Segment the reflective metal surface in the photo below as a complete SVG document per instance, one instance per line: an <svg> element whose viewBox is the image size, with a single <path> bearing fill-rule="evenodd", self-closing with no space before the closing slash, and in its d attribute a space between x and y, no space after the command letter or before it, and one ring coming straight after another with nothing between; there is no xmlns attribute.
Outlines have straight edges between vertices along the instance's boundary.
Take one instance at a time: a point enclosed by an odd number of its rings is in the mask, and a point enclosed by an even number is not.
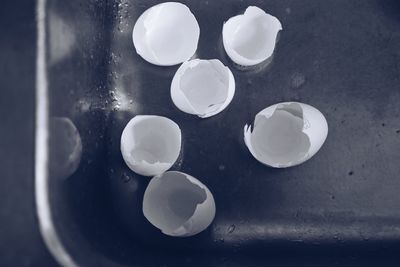
<svg viewBox="0 0 400 267"><path fill-rule="evenodd" d="M218 58L232 70L237 84L236 95L228 108L214 117L202 120L179 111L171 102L169 88L173 76L178 67L157 67L146 62L135 52L131 37L133 25L141 13L159 1L48 1L46 27L49 118L66 117L78 130L82 144L82 154L76 171L69 177L58 179L53 175L48 181L50 208L57 233L66 250L79 266L252 266L264 265L282 257L292 261L302 258L317 262L333 258L336 262L359 255L369 256L398 249L400 238L400 63L400 6L394 1L272 1L185 1L197 18L201 29L199 48L195 57L207 59ZM180 125L183 135L183 155L172 169L186 172L200 178L213 192L217 207L217 214L214 222L206 231L194 237L181 239L164 236L145 219L141 210L143 193L150 179L134 174L125 164L119 150L121 133L127 122L136 114L153 114L169 117ZM243 128L263 108L282 101L298 101L314 105L326 116L329 126L328 139L316 156L305 164L287 169L274 169L266 167L254 160L244 145ZM249 4L259 6L280 19L284 27L272 61L268 66L244 70L237 67L227 58L221 43L222 25L228 18L244 11ZM58 143L56 151L66 143Z"/></svg>

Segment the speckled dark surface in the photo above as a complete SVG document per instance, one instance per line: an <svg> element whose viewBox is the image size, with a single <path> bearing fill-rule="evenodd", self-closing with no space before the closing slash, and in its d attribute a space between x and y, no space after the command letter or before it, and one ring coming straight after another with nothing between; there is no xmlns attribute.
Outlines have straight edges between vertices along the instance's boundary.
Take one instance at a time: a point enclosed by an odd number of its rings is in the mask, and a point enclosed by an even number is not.
<svg viewBox="0 0 400 267"><path fill-rule="evenodd" d="M197 56L201 58L218 58L231 68L237 83L236 95L227 109L218 115L204 120L183 113L174 107L169 95L169 85L177 67L162 68L145 63L136 53L131 40L131 31L138 15L158 1L85 2L75 1L50 1L48 7L49 79L51 115L69 117L75 124L81 135L83 146L82 160L77 172L67 179L55 179L50 182L53 214L62 240L75 259L84 266L264 266L268 264L281 266L364 265L395 264L395 256L400 246L400 5L397 1L362 0L296 1L182 1L189 6L199 21L201 34ZM141 212L141 201L148 179L134 174L125 166L119 151L119 138L125 124L136 114L155 114L169 117L180 125L184 139L182 156L173 169L190 173L207 185L214 194L218 214L209 229L194 238L177 239L163 236L146 221ZM243 127L263 108L280 101L298 101L313 105L326 115L329 126L328 140L313 159L297 167L279 170L266 167L254 160L243 144ZM249 5L257 5L280 19L283 27L272 63L266 68L244 71L237 68L229 61L221 46L222 22L241 12ZM10 218L9 208L1 211ZM29 221L34 221L31 210ZM32 120L28 128L32 131Z"/></svg>

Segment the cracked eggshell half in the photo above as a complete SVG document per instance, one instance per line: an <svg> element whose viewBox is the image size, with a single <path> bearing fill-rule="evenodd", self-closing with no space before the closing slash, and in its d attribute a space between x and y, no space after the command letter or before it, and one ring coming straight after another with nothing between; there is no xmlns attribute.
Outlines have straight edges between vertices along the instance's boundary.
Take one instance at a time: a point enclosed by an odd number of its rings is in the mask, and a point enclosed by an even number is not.
<svg viewBox="0 0 400 267"><path fill-rule="evenodd" d="M121 152L124 160L130 169L139 174L145 176L152 176L160 174L168 170L175 163L179 156L181 148L181 131L178 125L174 122L166 117L150 115L139 115L131 119L122 132L121 141Z"/></svg>
<svg viewBox="0 0 400 267"><path fill-rule="evenodd" d="M249 124L244 127L244 137L245 143L251 153L257 160L266 165L277 168L282 168L294 166L302 163L306 161L316 154L326 140L328 132L328 124L323 114L315 108L306 104L295 102L284 102L268 107L257 114L254 123L253 130Z"/></svg>
<svg viewBox="0 0 400 267"><path fill-rule="evenodd" d="M212 222L215 216L216 209L214 199L212 194L207 187L195 178L185 173L174 171L169 171L152 178L145 192L143 202L143 214L151 224L158 228L166 235L178 237L183 237L196 235L206 229Z"/></svg>
<svg viewBox="0 0 400 267"><path fill-rule="evenodd" d="M154 6L146 10L139 18L135 24L132 35L134 45L138 54L147 61L153 64L161 66L172 66L183 62L191 58L196 52L199 40L200 30L197 20L186 5L176 2L166 2Z"/></svg>
<svg viewBox="0 0 400 267"><path fill-rule="evenodd" d="M229 105L233 98L235 91L235 82L234 77L229 68L225 66L222 62L216 59L208 60L195 59L183 63L177 71L173 78L171 85L171 97L173 102L177 108L186 113L196 115L202 118L210 117L219 113L225 109Z"/></svg>
<svg viewBox="0 0 400 267"><path fill-rule="evenodd" d="M246 9L245 13L231 18L224 24L222 33L223 37L223 44L226 52L233 62L242 66L251 66L256 65L266 60L271 57L274 51L278 33L282 29L282 25L278 19L259 8L254 6L251 6Z"/></svg>

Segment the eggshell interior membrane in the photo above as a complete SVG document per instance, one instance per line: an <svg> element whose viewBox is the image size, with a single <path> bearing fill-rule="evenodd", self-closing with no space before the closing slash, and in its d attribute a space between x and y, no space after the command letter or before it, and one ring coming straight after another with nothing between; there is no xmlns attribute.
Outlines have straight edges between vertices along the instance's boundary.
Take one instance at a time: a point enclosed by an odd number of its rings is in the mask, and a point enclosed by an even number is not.
<svg viewBox="0 0 400 267"><path fill-rule="evenodd" d="M206 118L215 115L225 109L232 100L235 92L235 82L234 77L229 68L225 66L217 59L207 60L193 59L182 64L174 76L171 86L171 95L173 102L177 108L184 112L198 116L202 118Z"/></svg>
<svg viewBox="0 0 400 267"><path fill-rule="evenodd" d="M256 159L266 165L279 168L294 166L302 163L309 159L319 150L326 139L328 132L328 125L326 120L322 113L313 107L306 104L294 102L286 102L271 106L258 113L255 119L253 130L247 124L244 129L244 136L245 142L249 150Z"/></svg>
<svg viewBox="0 0 400 267"><path fill-rule="evenodd" d="M179 127L176 123L169 119L161 116L139 115L130 120L123 131L121 138L121 152L124 160L130 169L139 174L146 176L152 176L160 174L169 169L176 161L179 156L181 147L181 132Z"/></svg>
<svg viewBox="0 0 400 267"><path fill-rule="evenodd" d="M252 66L260 63L271 57L274 51L278 32L282 29L282 25L278 19L259 8L254 6L250 6L246 10L244 14L230 18L223 26L223 42L225 50L230 58L236 63L243 66Z"/></svg>
<svg viewBox="0 0 400 267"><path fill-rule="evenodd" d="M197 179L185 173L173 171L169 171L153 178L150 182L145 192L143 202L143 211L144 215L149 221L153 225L158 228L166 235L183 237L197 234L204 230L210 225L214 218L216 209L214 199L208 188Z"/></svg>
<svg viewBox="0 0 400 267"><path fill-rule="evenodd" d="M198 42L200 33L200 29L196 19L187 6L183 4L175 2L166 2L154 6L145 11L138 19L134 27L132 36L134 45L138 54L147 61L153 64L163 66L169 66L178 64L187 60L193 56L197 49Z"/></svg>

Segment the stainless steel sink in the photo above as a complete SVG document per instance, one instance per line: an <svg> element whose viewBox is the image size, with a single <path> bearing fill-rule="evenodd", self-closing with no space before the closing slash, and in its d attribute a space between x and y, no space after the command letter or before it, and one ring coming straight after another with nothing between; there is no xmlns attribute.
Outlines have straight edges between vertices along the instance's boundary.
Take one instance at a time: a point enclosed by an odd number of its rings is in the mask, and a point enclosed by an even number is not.
<svg viewBox="0 0 400 267"><path fill-rule="evenodd" d="M131 37L133 25L140 14L158 1L129 0L109 1L96 0L84 1L38 0L39 33L37 86L36 173L35 181L36 205L42 234L48 247L61 265L70 266L263 266L283 260L282 265L303 261L318 266L324 262L330 262L344 266L343 260L364 257L366 265L374 261L370 257L397 251L400 241L400 7L396 1L356 0L259 1L255 0L230 1L184 0L198 19L201 30L199 47L196 56L200 58L218 58L232 70L237 84L236 94L230 106L217 116L202 120L183 113L173 106L169 93L169 85L177 67L156 67L144 61L136 54ZM125 124L136 114L153 114L166 116L179 123L183 133L183 157L173 168L201 178L214 194L218 211L215 220L205 232L191 238L174 238L165 236L145 219L141 210L143 194L149 179L135 174L125 165L119 150L120 135ZM329 134L326 143L314 158L301 166L285 169L269 169L253 159L243 143L243 127L263 108L281 101L301 101L315 106L325 114L329 125ZM280 19L284 27L272 62L267 68L240 70L228 59L221 45L222 24L230 17L240 13L249 5L259 6Z"/></svg>

